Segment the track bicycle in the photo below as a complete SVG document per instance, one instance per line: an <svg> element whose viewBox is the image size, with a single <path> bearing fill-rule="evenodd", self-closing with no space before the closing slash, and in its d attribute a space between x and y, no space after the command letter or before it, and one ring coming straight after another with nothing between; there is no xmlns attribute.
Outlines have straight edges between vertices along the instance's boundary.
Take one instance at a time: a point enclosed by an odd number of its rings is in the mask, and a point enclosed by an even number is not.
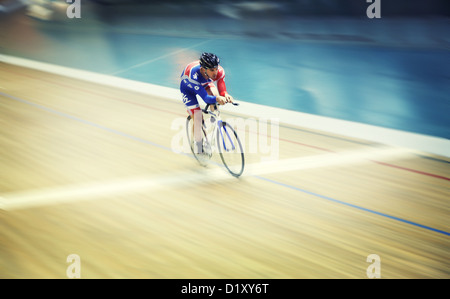
<svg viewBox="0 0 450 299"><path fill-rule="evenodd" d="M196 153L194 145L194 135L193 116L189 115L186 121L186 129L188 141L192 152L197 161L203 166L206 166L211 158L214 152L218 152L225 167L234 177L239 177L243 173L245 164L243 147L237 133L230 124L220 118L220 110L218 109L218 105L214 105L214 112L209 110L210 104L207 104L201 113L208 115L209 118L202 117L202 137L204 154L200 154ZM232 103L235 107L239 105L238 103Z"/></svg>

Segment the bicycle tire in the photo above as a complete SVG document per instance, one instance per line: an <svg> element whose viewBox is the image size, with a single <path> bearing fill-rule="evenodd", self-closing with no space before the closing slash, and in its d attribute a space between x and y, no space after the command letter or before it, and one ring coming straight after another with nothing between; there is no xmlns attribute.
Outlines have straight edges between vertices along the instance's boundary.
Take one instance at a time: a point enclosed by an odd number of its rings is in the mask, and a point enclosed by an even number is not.
<svg viewBox="0 0 450 299"><path fill-rule="evenodd" d="M222 162L229 172L235 177L241 176L244 170L245 162L244 153L241 142L236 132L227 122L222 122L219 124L219 128L217 132L217 143L220 155ZM238 151L232 156L228 154L230 151L235 149ZM230 158L234 158L235 162L234 164ZM235 147L230 149L230 145ZM233 135L235 139L233 143L233 141Z"/></svg>

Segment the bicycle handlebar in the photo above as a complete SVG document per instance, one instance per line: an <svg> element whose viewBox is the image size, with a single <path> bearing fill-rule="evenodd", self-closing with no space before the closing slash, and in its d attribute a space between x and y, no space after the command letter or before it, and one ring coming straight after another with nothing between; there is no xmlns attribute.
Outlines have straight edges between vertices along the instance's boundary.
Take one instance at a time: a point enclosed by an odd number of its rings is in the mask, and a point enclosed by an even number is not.
<svg viewBox="0 0 450 299"><path fill-rule="evenodd" d="M205 113L208 113L208 108L212 105L221 105L218 103L214 103L216 104L207 104L204 109L201 110ZM232 102L231 104L235 106L239 106L239 103Z"/></svg>

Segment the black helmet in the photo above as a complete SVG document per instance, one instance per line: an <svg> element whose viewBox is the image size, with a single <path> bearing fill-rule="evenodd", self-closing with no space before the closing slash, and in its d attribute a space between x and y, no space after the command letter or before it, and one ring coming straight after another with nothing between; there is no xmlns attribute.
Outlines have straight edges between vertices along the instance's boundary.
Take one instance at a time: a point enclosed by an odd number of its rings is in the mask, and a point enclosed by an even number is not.
<svg viewBox="0 0 450 299"><path fill-rule="evenodd" d="M216 55L211 53L203 52L201 55L200 60L200 65L205 69L218 67L220 60Z"/></svg>

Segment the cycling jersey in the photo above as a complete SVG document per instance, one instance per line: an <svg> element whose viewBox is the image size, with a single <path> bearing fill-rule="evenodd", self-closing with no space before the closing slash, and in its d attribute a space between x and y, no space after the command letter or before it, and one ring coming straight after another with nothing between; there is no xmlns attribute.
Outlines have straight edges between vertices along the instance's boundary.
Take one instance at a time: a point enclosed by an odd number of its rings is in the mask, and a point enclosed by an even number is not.
<svg viewBox="0 0 450 299"><path fill-rule="evenodd" d="M216 80L209 79L205 79L200 72L200 65L198 60L187 65L183 71L181 75L180 91L181 91L184 103L188 109L193 109L199 107L198 101L196 96L198 95L208 104L212 104L216 103L216 96L208 95L206 90L213 86L214 86L214 82L217 82L217 87L220 95L224 96L226 92L226 86L224 81L225 75L224 69L220 66L218 66L218 71L217 75Z"/></svg>

